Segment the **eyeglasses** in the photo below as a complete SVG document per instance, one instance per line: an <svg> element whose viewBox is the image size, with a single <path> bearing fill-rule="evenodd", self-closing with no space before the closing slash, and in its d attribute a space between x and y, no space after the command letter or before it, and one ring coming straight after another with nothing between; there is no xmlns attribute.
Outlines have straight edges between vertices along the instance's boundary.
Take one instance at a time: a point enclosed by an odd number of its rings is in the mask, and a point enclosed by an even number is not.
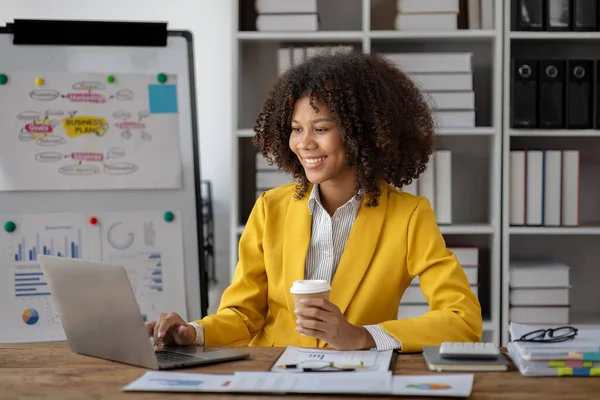
<svg viewBox="0 0 600 400"><path fill-rule="evenodd" d="M541 329L530 332L523 335L520 339L512 340L515 342L544 343L554 343L567 341L573 339L578 333L578 329L574 327L570 326L562 326L562 327L547 329Z"/></svg>

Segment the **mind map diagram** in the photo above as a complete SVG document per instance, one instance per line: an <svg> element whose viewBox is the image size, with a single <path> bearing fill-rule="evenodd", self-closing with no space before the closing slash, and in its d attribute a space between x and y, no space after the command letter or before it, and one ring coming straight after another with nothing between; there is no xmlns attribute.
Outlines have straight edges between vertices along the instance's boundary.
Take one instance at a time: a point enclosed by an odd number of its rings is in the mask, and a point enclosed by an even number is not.
<svg viewBox="0 0 600 400"><path fill-rule="evenodd" d="M11 80L12 87L3 87L0 91L0 120L7 122L5 129L9 132L7 144L0 150L1 164L10 165L8 180L0 190L25 189L105 189L128 188L171 188L180 186L181 165L175 76L168 84L157 83L155 74L133 74L120 76L113 82L104 82L106 76L99 74L73 74L63 73L45 74L43 83L32 84L31 74L15 73Z"/></svg>
<svg viewBox="0 0 600 400"><path fill-rule="evenodd" d="M150 117L147 110L139 110L134 117L131 112L118 109L112 113L113 123L109 124L105 117L91 115L87 113L87 104L103 104L113 100L126 101L133 100L135 94L132 90L121 89L112 94L107 94L106 86L103 82L79 81L72 85L72 92L62 93L53 89L34 89L28 94L32 99L40 102L51 103L66 100L65 106L78 103L85 105L83 114L74 109L46 108L43 112L29 110L21 112L17 115L17 120L24 121L24 125L19 135L19 140L23 142L34 142L41 147L58 147L66 143L67 138L75 138L88 135L101 138L108 134L112 127L119 130L123 140L130 140L135 133L144 141L152 141L152 135L146 131L144 119ZM126 156L122 147L112 147L105 153L90 151L73 152L65 155L59 151L42 151L36 154L35 159L40 162L59 162L68 160L72 163L59 167L59 173L69 175L81 175L94 174L102 172L114 175L131 174L137 172L138 166L129 162L108 163L105 161L120 159Z"/></svg>

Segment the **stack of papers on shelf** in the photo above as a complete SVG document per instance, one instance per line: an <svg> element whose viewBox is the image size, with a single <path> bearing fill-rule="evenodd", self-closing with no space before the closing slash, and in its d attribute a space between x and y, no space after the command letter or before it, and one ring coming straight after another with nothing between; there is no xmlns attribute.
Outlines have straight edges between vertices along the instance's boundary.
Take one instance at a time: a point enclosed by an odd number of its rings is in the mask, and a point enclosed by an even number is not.
<svg viewBox="0 0 600 400"><path fill-rule="evenodd" d="M319 28L319 18L317 4L317 0L306 0L302 1L288 0L255 0L255 9L257 13L256 24L257 31L317 31Z"/></svg>
<svg viewBox="0 0 600 400"><path fill-rule="evenodd" d="M470 374L395 376L389 371L360 373L350 372L332 372L328 373L310 372L295 374L281 374L270 372L237 372L232 375L202 374L174 372L150 371L122 389L126 391L187 392L230 393L257 393L282 394L291 393L367 395L398 395L454 397L470 397L474 376Z"/></svg>
<svg viewBox="0 0 600 400"><path fill-rule="evenodd" d="M548 325L543 327L520 324L511 322L510 327L511 342L507 346L509 355L521 373L526 376L600 376L600 330L592 329L580 329L574 338L565 342L545 343L519 342L513 341L528 333L540 329L549 329Z"/></svg>

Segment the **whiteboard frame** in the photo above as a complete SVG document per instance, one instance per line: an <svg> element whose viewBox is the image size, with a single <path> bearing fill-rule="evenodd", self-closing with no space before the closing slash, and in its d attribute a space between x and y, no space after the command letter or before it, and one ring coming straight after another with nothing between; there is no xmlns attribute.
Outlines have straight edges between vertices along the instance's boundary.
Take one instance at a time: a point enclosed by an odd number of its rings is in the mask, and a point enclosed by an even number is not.
<svg viewBox="0 0 600 400"><path fill-rule="evenodd" d="M185 49L187 60L185 67L186 71L182 71L183 61L170 59L179 69L174 72L178 74L178 100L185 100L179 102L180 140L183 182L181 189L120 190L42 191L0 191L1 213L3 217L13 214L28 215L40 213L46 214L70 212L76 213L81 212L92 213L165 210L182 211L184 247L184 272L186 283L186 306L189 320L197 320L207 315L208 303L208 284L204 246L201 186L200 155L199 144L193 35L190 31L180 30L167 30L168 46L152 47L140 47L133 50L147 55L167 48L172 45ZM11 43L9 47L22 49L29 53L39 48L61 50L74 48L95 51L103 46L96 44L90 46L50 45L16 45ZM12 37L13 34L8 26L0 27L0 49L7 43L1 38ZM115 52L132 51L132 48L111 46L110 50ZM91 73L102 72L114 74L126 72L117 68L117 71L104 71L100 70L84 71ZM10 61L6 61L7 54L2 51L3 55L0 65L0 72ZM83 208L72 207L78 203L90 205ZM43 72L47 65L39 65L37 70ZM189 127L190 136L186 134L184 126ZM128 72L148 73L150 70ZM124 209L121 204L129 204ZM143 203L138 202L143 196ZM54 62L48 58L48 63Z"/></svg>

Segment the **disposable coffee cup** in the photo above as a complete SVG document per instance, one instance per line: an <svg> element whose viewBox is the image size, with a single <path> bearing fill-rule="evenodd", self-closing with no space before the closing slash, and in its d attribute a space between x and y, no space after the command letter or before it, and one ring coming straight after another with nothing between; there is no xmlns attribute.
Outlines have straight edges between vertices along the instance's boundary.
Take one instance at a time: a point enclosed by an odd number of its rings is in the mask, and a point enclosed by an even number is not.
<svg viewBox="0 0 600 400"><path fill-rule="evenodd" d="M329 282L325 280L298 280L293 282L293 286L289 289L293 296L296 310L297 309L306 307L300 300L304 298L322 298L328 301L331 288Z"/></svg>

